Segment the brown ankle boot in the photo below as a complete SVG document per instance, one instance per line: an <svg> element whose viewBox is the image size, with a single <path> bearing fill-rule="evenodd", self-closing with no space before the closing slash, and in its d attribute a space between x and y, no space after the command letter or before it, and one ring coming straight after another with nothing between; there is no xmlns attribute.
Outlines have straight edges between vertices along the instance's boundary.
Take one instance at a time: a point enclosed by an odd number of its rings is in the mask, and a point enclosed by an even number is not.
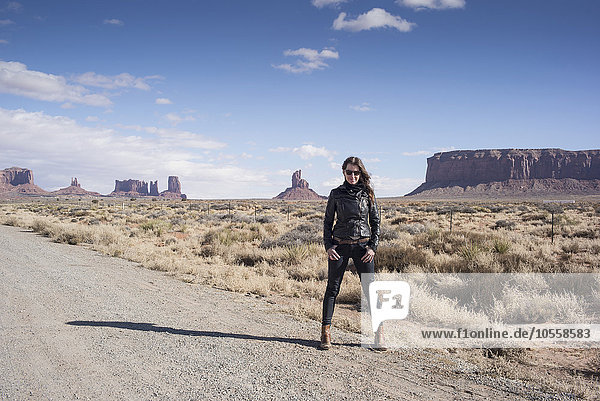
<svg viewBox="0 0 600 401"><path fill-rule="evenodd" d="M383 324L381 324L375 334L374 348L381 351L385 351L388 349L385 343L385 340L383 332Z"/></svg>
<svg viewBox="0 0 600 401"><path fill-rule="evenodd" d="M331 340L330 329L330 325L322 325L321 340L320 345L320 349L325 350L327 350L331 348Z"/></svg>

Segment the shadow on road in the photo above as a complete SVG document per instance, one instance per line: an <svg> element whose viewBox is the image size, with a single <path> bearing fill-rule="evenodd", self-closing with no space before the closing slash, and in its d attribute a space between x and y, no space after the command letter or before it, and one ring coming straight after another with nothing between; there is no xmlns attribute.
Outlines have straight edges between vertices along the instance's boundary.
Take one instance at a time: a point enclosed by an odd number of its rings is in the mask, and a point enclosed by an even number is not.
<svg viewBox="0 0 600 401"><path fill-rule="evenodd" d="M295 338L260 336L246 334L215 332L217 331L205 331L193 330L177 329L169 327L157 326L151 323L122 322L116 321L70 321L65 324L77 326L108 327L140 331L165 332L171 334L192 336L215 337L224 337L249 340L272 341L295 344L310 347L316 348L320 345L318 341ZM341 344L347 346L361 346L358 344Z"/></svg>

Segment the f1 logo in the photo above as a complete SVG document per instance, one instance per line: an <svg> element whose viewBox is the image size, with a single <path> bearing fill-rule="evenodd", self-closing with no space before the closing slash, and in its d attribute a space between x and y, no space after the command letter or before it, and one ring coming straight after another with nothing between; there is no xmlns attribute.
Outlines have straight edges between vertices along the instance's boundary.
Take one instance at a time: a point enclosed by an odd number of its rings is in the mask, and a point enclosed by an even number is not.
<svg viewBox="0 0 600 401"><path fill-rule="evenodd" d="M386 320L396 320L405 319L408 315L409 308L410 288L409 284L404 281L374 281L369 284L369 303L371 306L371 317L372 327L374 332L378 329L381 323Z"/></svg>

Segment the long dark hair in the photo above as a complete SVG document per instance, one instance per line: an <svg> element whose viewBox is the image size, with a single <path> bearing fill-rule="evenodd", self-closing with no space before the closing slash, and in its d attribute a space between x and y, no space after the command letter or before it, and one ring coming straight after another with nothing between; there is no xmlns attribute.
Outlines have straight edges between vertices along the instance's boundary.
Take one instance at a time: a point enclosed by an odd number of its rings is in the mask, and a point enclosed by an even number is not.
<svg viewBox="0 0 600 401"><path fill-rule="evenodd" d="M351 156L344 160L342 167L342 170L346 171L345 170L348 164L352 164L357 166L360 171L359 182L365 186L367 193L372 202L376 201L375 200L374 189L372 188L370 180L371 178L364 165L361 159L355 156Z"/></svg>

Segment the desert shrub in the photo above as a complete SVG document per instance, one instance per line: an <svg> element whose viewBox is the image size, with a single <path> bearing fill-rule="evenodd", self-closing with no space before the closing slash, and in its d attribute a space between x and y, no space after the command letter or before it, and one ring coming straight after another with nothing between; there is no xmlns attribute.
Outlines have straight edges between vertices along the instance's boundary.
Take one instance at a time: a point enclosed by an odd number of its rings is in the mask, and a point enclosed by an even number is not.
<svg viewBox="0 0 600 401"><path fill-rule="evenodd" d="M247 215L243 214L238 214L240 213L234 214L233 213L230 215L224 215L223 218L228 220L228 221L240 223L249 223L254 222L254 217L252 216Z"/></svg>
<svg viewBox="0 0 600 401"><path fill-rule="evenodd" d="M234 230L230 228L226 228L222 229L211 229L204 235L203 244L208 245L218 245L230 246L239 242L248 242L259 238L260 234L258 231L241 229Z"/></svg>
<svg viewBox="0 0 600 401"><path fill-rule="evenodd" d="M584 229L578 230L569 235L572 237L583 238L594 239L598 238L600 234L599 234L597 230L595 230L592 228L588 228Z"/></svg>
<svg viewBox="0 0 600 401"><path fill-rule="evenodd" d="M263 248L282 247L297 245L320 244L322 241L322 225L319 223L313 222L315 223L303 223L299 225L275 239L264 239L259 247Z"/></svg>
<svg viewBox="0 0 600 401"><path fill-rule="evenodd" d="M562 205L557 203L546 203L548 204L544 204L539 208L546 211L550 213L559 214L560 214L564 213L564 209Z"/></svg>
<svg viewBox="0 0 600 401"><path fill-rule="evenodd" d="M247 253L238 254L235 259L235 263L247 266L253 266L257 265L265 260L264 256L255 252L245 252Z"/></svg>
<svg viewBox="0 0 600 401"><path fill-rule="evenodd" d="M20 224L20 220L15 216L7 216L2 219L1 224L3 224L9 226L13 226L18 227Z"/></svg>
<svg viewBox="0 0 600 401"><path fill-rule="evenodd" d="M392 224L396 225L408 221L408 217L404 216L399 216L401 217L397 217L390 220L390 224Z"/></svg>
<svg viewBox="0 0 600 401"><path fill-rule="evenodd" d="M260 216L257 216L256 221L256 222L265 224L266 223L272 223L277 221L281 219L280 218L276 216L272 215L264 215Z"/></svg>
<svg viewBox="0 0 600 401"><path fill-rule="evenodd" d="M31 227L33 231L45 236L50 236L52 232L50 223L44 220L38 219L37 219L32 222Z"/></svg>
<svg viewBox="0 0 600 401"><path fill-rule="evenodd" d="M492 213L498 213L507 209L508 209L508 207L503 205L489 205L488 208Z"/></svg>
<svg viewBox="0 0 600 401"><path fill-rule="evenodd" d="M174 218L170 220L170 224L173 226L183 226L187 223L185 219L179 218Z"/></svg>
<svg viewBox="0 0 600 401"><path fill-rule="evenodd" d="M502 239L495 239L493 245L493 249L496 253L501 254L506 254L510 248L510 242L507 241Z"/></svg>
<svg viewBox="0 0 600 401"><path fill-rule="evenodd" d="M494 227L492 228L496 229L503 228L510 230L514 229L516 225L516 222L507 220L497 220Z"/></svg>
<svg viewBox="0 0 600 401"><path fill-rule="evenodd" d="M478 255L484 250L476 243L467 243L460 248L458 252L463 259L467 262L471 264L475 262Z"/></svg>
<svg viewBox="0 0 600 401"><path fill-rule="evenodd" d="M399 236L398 232L392 228L387 225L382 225L380 228L380 235L379 237L381 241L390 241L398 238Z"/></svg>
<svg viewBox="0 0 600 401"><path fill-rule="evenodd" d="M149 220L141 224L140 223L140 228L145 231L154 233L157 236L161 236L165 232L171 229L172 226L171 223L160 220Z"/></svg>
<svg viewBox="0 0 600 401"><path fill-rule="evenodd" d="M474 207L469 206L465 205L459 205L455 210L455 212L462 213L473 214L478 212L478 210Z"/></svg>
<svg viewBox="0 0 600 401"><path fill-rule="evenodd" d="M306 259L309 254L309 246L304 244L294 244L296 245L285 246L284 251L282 262L289 265L294 265L299 264Z"/></svg>
<svg viewBox="0 0 600 401"><path fill-rule="evenodd" d="M150 217L150 218L154 219L158 219L161 217L167 216L170 213L166 210L160 210L156 212L151 214Z"/></svg>
<svg viewBox="0 0 600 401"><path fill-rule="evenodd" d="M580 249L580 246L578 242L573 241L562 245L561 246L562 251L567 254L575 254L579 253Z"/></svg>
<svg viewBox="0 0 600 401"><path fill-rule="evenodd" d="M547 215L544 213L536 213L532 214L525 214L521 217L523 222L535 221L539 220L541 221L545 221Z"/></svg>
<svg viewBox="0 0 600 401"><path fill-rule="evenodd" d="M418 223L409 223L411 224L407 224L401 225L399 226L398 230L402 232L407 232L412 235L418 234L426 231L427 229L424 224Z"/></svg>

